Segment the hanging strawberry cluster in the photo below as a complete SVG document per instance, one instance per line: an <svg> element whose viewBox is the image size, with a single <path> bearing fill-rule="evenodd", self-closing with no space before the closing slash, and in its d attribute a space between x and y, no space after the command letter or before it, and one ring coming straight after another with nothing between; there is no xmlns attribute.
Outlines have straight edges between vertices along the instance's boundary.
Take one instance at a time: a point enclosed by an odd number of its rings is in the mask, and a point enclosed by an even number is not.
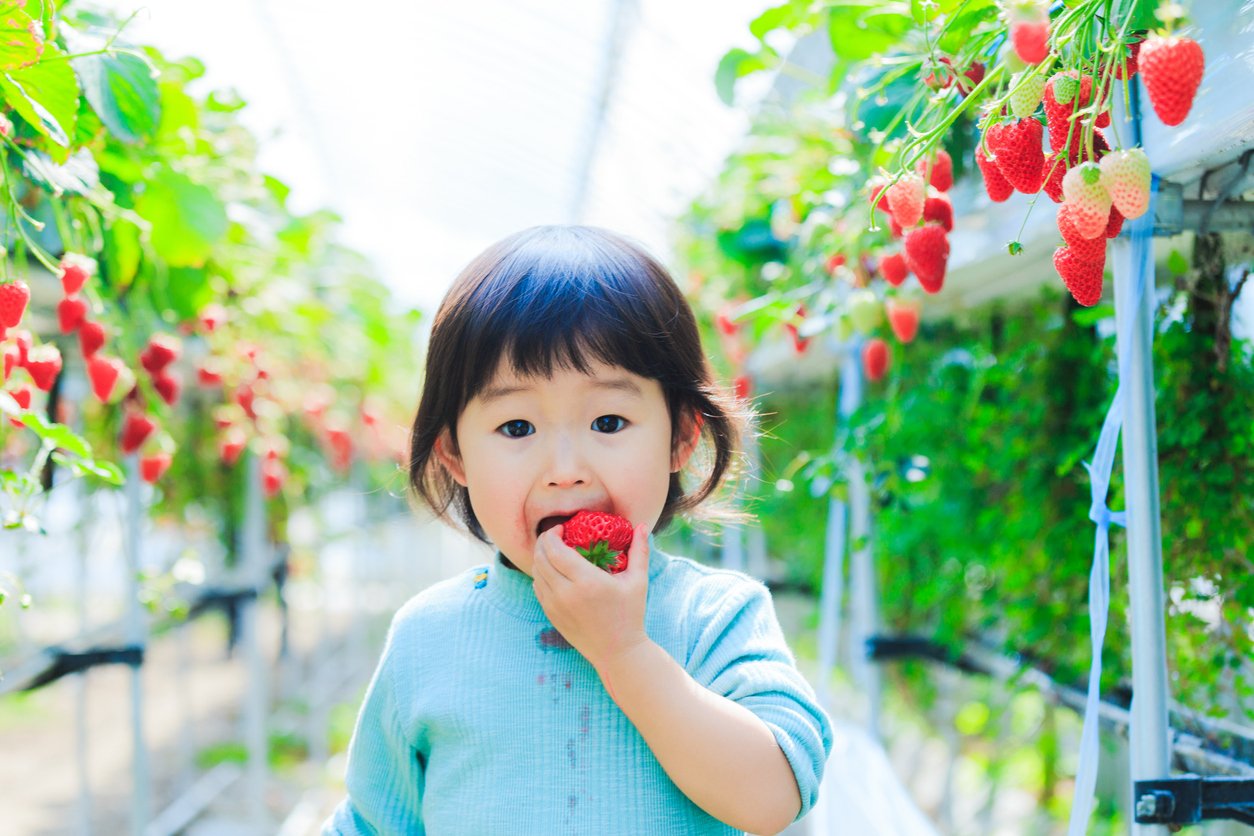
<svg viewBox="0 0 1254 836"><path fill-rule="evenodd" d="M1102 296L1107 240L1120 234L1124 220L1140 217L1148 208L1151 175L1149 159L1139 147L1113 149L1101 130L1110 127L1111 97L1118 84L1140 73L1153 108L1166 125L1179 125L1187 116L1204 71L1203 53L1198 43L1183 37L1121 33L1097 58L1070 69L1056 68L1055 53L1047 48L1050 36L1047 6L1037 0L1014 0L1005 9L1017 58L1030 66L1012 78L1008 92L986 113L976 158L989 199L1002 203L1015 191L1028 194L1044 193L1059 206L1056 222L1064 244L1052 256L1056 271L1079 305L1094 306ZM1169 8L1160 14L1170 27L1178 12Z"/></svg>

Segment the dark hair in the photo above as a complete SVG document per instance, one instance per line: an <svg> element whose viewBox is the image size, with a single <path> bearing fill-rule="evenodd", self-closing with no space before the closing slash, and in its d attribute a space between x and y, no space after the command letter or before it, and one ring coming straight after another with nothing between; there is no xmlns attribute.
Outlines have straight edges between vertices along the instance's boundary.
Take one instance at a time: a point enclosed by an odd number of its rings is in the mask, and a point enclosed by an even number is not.
<svg viewBox="0 0 1254 836"><path fill-rule="evenodd" d="M589 372L591 362L599 360L659 382L669 410L673 444L700 414L702 437L712 444L708 475L696 489L687 493L677 473L672 474L667 499L655 530L663 529L677 513L693 509L712 495L732 469L743 421L734 399L715 385L690 306L665 268L637 244L607 230L583 226L539 226L521 231L489 247L460 273L437 311L430 337L423 388L410 439L410 484L419 497L440 517L447 519L454 504L468 530L484 543L489 541L471 506L468 490L455 482L433 453L441 433L448 429L456 453L456 424L466 404L491 382L504 357L519 375L548 377L558 368Z"/></svg>

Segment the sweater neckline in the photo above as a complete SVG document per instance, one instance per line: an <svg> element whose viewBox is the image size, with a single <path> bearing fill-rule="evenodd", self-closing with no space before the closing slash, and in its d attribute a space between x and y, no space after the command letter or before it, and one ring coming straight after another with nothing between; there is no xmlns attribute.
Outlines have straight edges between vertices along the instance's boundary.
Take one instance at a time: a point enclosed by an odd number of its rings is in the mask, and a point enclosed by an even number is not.
<svg viewBox="0 0 1254 836"><path fill-rule="evenodd" d="M487 581L483 590L491 602L507 613L532 622L547 622L548 618L535 595L533 581L529 575L512 564L501 552L497 551L488 569ZM650 584L670 559L655 548L654 539L651 535L649 541L650 554L649 567Z"/></svg>

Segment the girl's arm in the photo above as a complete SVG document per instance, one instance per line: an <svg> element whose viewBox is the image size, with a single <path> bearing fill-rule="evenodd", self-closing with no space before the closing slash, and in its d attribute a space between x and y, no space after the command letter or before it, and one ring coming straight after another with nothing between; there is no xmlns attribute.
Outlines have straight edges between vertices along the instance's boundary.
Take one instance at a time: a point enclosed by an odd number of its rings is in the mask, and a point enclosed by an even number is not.
<svg viewBox="0 0 1254 836"><path fill-rule="evenodd" d="M605 662L598 671L612 698L636 727L671 780L699 807L725 823L753 834L775 834L786 828L800 813L802 802L794 771L768 725L747 707L704 688L660 646L649 640Z"/></svg>

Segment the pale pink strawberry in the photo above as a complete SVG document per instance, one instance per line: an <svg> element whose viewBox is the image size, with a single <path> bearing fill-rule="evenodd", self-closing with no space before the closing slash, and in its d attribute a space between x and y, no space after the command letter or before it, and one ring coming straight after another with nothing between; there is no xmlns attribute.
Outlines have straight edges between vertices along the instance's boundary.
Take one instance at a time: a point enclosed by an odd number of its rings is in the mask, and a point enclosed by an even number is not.
<svg viewBox="0 0 1254 836"><path fill-rule="evenodd" d="M1151 167L1147 156L1141 148L1113 151L1100 160L1101 183L1110 195L1113 204L1125 218L1134 219L1144 214L1148 207L1151 181Z"/></svg>
<svg viewBox="0 0 1254 836"><path fill-rule="evenodd" d="M1101 184L1101 170L1098 163L1085 162L1070 170L1063 178L1064 203L1070 207L1072 221L1077 231L1084 237L1092 238L1103 234L1108 224L1111 205L1110 195Z"/></svg>
<svg viewBox="0 0 1254 836"><path fill-rule="evenodd" d="M922 177L914 173L906 173L896 182L887 188L887 201L893 217L903 229L914 226L921 219L926 196L926 186Z"/></svg>

